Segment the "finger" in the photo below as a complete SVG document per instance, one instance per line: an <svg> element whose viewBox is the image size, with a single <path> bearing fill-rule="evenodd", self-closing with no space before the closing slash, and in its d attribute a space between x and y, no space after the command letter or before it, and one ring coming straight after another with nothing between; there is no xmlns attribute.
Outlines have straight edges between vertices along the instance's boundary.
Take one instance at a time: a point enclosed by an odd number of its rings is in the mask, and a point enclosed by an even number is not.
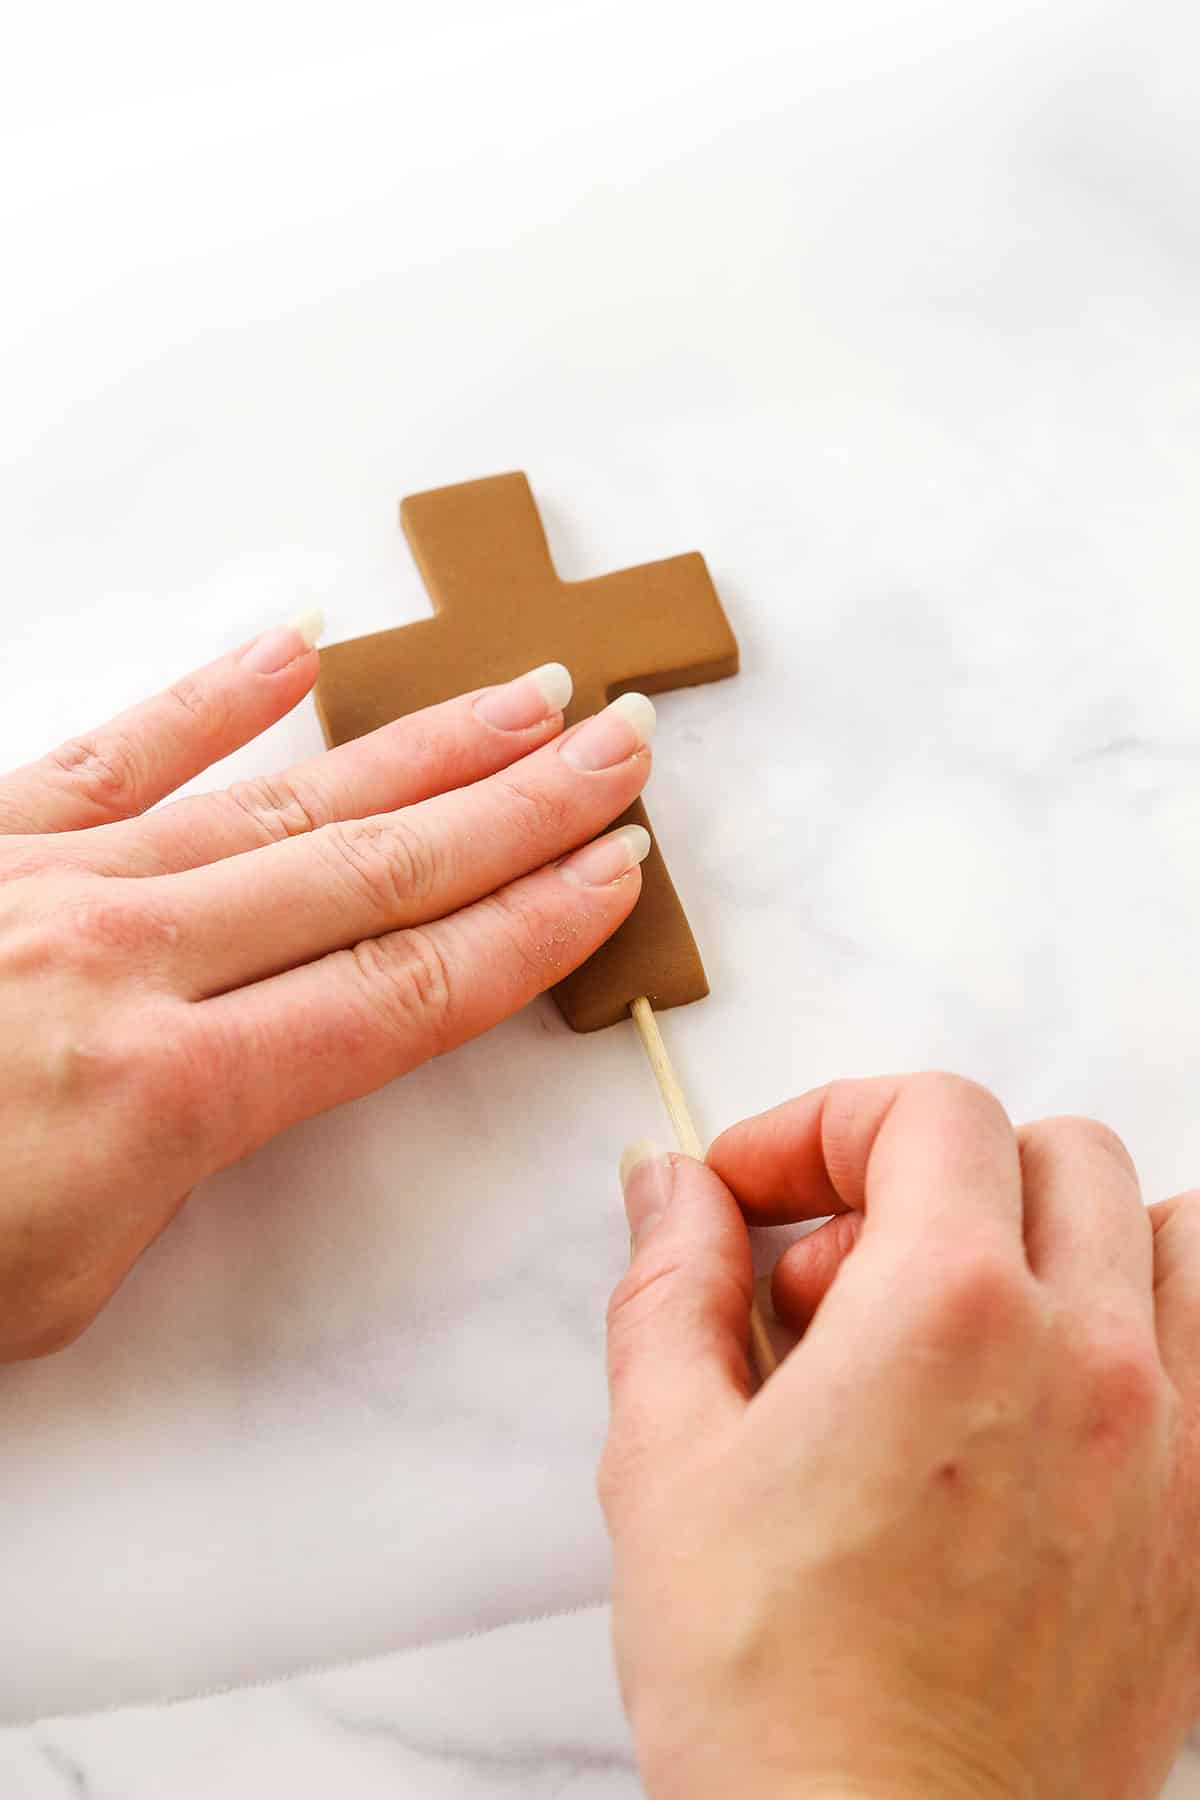
<svg viewBox="0 0 1200 1800"><path fill-rule="evenodd" d="M296 1121L372 1091L426 1061L482 1033L579 966L627 918L641 889L639 862L649 848L649 836L638 827L627 827L429 927L390 933L259 983L198 1004L192 1014L228 1101L220 1121L228 1160L234 1160Z"/></svg>
<svg viewBox="0 0 1200 1800"><path fill-rule="evenodd" d="M622 1185L634 1243L633 1260L609 1302L607 1334L611 1421L599 1484L609 1518L619 1517L625 1496L642 1498L656 1474L677 1473L681 1456L707 1441L740 1416L750 1392L747 1346L753 1275L748 1234L736 1204L723 1182L705 1165L681 1155L655 1152L652 1145L635 1145L622 1162Z"/></svg>
<svg viewBox="0 0 1200 1800"><path fill-rule="evenodd" d="M563 665L551 664L500 687L476 691L407 716L279 774L238 782L225 791L185 797L134 822L108 825L70 842L71 857L104 874L145 876L188 870L304 834L337 820L371 816L486 777L544 744L562 729L562 710L571 698L571 677Z"/></svg>
<svg viewBox="0 0 1200 1800"><path fill-rule="evenodd" d="M1117 1308L1148 1324L1153 1318L1153 1234L1132 1160L1120 1139L1106 1127L1086 1118L1055 1118L1026 1125L1017 1133L1024 1183L1026 1253L1033 1272L1069 1304L1073 1312L1091 1316Z"/></svg>
<svg viewBox="0 0 1200 1800"><path fill-rule="evenodd" d="M862 1221L848 1255L839 1255L850 1220L836 1213L814 1250L797 1298L802 1340L755 1401L755 1427L769 1440L801 1406L816 1405L815 1432L837 1429L837 1397L853 1383L871 1454L923 1454L947 1415L1006 1378L1040 1326L1042 1299L1025 1257L1020 1159L1015 1134L998 1100L973 1083L942 1073L835 1084L815 1101L799 1102L794 1117L772 1120L769 1157L755 1141L754 1120L729 1142L719 1138L709 1156L740 1200L737 1171L742 1150L761 1205L807 1212L809 1205L828 1211L830 1191ZM790 1195L785 1167L790 1148L802 1168L824 1167L815 1197L794 1184ZM788 1275L780 1276L786 1313Z"/></svg>
<svg viewBox="0 0 1200 1800"><path fill-rule="evenodd" d="M1014 1248L1021 1245L1022 1197L1018 1151L1011 1125L996 1099L983 1088L955 1076L934 1073L859 1081L840 1081L730 1128L711 1147L707 1160L734 1193L751 1223L770 1224L852 1210L866 1213L865 1241L878 1233L953 1236L970 1227L978 1234L989 1230Z"/></svg>
<svg viewBox="0 0 1200 1800"><path fill-rule="evenodd" d="M772 1302L777 1317L793 1332L801 1334L807 1329L842 1266L858 1241L864 1216L856 1212L844 1212L831 1218L783 1251L772 1273Z"/></svg>
<svg viewBox="0 0 1200 1800"><path fill-rule="evenodd" d="M817 1089L732 1126L719 1136L709 1149L707 1161L735 1192L743 1212L752 1225L770 1225L845 1211L851 1202L843 1198L827 1165L824 1136L826 1112L836 1085L849 1088L851 1084L835 1084ZM884 1081L852 1084L866 1105L868 1087L879 1091L873 1111L881 1115L890 1103L892 1085Z"/></svg>
<svg viewBox="0 0 1200 1800"><path fill-rule="evenodd" d="M177 949L179 977L190 998L203 998L396 929L425 924L460 909L585 842L624 811L643 788L651 763L645 743L653 722L653 706L641 696L627 695L572 733L491 778L376 818L343 822L261 851L162 879L155 887L179 927ZM612 765L594 769L577 751L599 732Z"/></svg>
<svg viewBox="0 0 1200 1800"><path fill-rule="evenodd" d="M1190 1191L1152 1205L1146 1210L1152 1230L1156 1327L1161 1359L1193 1418L1200 1401L1200 1192Z"/></svg>
<svg viewBox="0 0 1200 1800"><path fill-rule="evenodd" d="M93 732L71 740L46 757L0 780L0 830L9 833L69 833L138 815L191 778L259 734L294 707L312 686L320 666L313 645L321 627L320 615L315 613L261 635L231 654L181 679L160 695L129 710Z"/></svg>

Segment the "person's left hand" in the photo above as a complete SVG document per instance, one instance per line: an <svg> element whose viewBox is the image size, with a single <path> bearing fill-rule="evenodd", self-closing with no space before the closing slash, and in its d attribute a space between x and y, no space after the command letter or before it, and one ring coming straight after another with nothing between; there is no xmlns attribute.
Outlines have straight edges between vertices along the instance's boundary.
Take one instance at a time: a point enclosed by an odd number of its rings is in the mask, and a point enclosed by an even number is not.
<svg viewBox="0 0 1200 1800"><path fill-rule="evenodd" d="M148 811L157 801L280 718L312 687L319 661L305 635L291 627L268 633L121 718L0 781L0 1343L0 1362L50 1352L81 1333L201 1177L243 1156L292 1122L363 1094L493 1025L581 964L626 918L637 898L648 833L631 825L588 843L639 795L649 772L653 706L632 694L563 734L570 677L557 665L409 716L291 770Z"/></svg>

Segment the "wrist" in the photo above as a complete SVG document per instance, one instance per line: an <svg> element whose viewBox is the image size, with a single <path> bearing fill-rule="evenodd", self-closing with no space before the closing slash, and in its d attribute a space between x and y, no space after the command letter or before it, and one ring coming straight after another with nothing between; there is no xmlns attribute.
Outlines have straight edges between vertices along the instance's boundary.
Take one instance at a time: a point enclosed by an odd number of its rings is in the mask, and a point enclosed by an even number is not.
<svg viewBox="0 0 1200 1800"><path fill-rule="evenodd" d="M1028 1767L1006 1744L995 1718L972 1716L945 1696L876 1696L872 1706L838 1696L839 1704L803 1705L797 1691L760 1684L703 1705L678 1706L678 1689L664 1707L660 1687L629 1708L647 1800L758 1800L1029 1800L1037 1787Z"/></svg>
<svg viewBox="0 0 1200 1800"><path fill-rule="evenodd" d="M967 1767L955 1760L923 1759L920 1768L897 1770L885 1750L877 1766L828 1767L815 1772L808 1758L770 1760L769 1766L760 1745L737 1756L639 1756L647 1800L726 1800L735 1793L739 1800L1028 1800L1032 1790L1027 1780L1010 1779L993 1770Z"/></svg>
<svg viewBox="0 0 1200 1800"><path fill-rule="evenodd" d="M743 1766L712 1772L711 1782L699 1784L689 1777L680 1781L680 1770L657 1779L644 1772L647 1800L726 1800L734 1793L742 1800L1028 1800L1029 1789L964 1783L957 1773L933 1774L918 1783L899 1783L885 1779L823 1779L815 1783L801 1771L764 1776L761 1770Z"/></svg>

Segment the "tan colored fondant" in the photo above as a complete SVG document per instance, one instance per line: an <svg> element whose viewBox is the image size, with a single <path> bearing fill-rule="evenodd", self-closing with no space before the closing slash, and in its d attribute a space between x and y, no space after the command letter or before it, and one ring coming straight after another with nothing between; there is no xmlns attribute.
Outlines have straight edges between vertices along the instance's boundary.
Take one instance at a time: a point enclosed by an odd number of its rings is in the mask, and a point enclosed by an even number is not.
<svg viewBox="0 0 1200 1800"><path fill-rule="evenodd" d="M345 742L411 712L476 687L499 683L550 660L567 664L576 683L567 723L586 716L623 691L657 692L707 682L737 673L738 649L701 554L691 553L577 582L563 582L553 567L540 517L525 474L511 473L409 496L401 505L401 521L436 610L433 618L324 648L316 694L318 714L329 745ZM697 947L657 846L652 845L636 910L610 941L554 990L564 1018L577 1032L598 1029L626 1016L632 999L645 994L656 1009L682 1005L707 994L707 981ZM640 801L621 820L650 825Z"/></svg>

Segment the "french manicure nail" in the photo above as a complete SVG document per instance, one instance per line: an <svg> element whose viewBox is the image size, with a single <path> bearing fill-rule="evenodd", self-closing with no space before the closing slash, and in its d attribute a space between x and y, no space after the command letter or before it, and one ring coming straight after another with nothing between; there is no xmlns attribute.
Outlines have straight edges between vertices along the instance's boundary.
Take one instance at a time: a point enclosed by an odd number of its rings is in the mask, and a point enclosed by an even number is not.
<svg viewBox="0 0 1200 1800"><path fill-rule="evenodd" d="M562 878L573 885L595 887L609 885L623 877L644 860L651 847L650 834L640 825L632 824L621 827L575 852L558 865Z"/></svg>
<svg viewBox="0 0 1200 1800"><path fill-rule="evenodd" d="M656 715L653 704L646 695L631 692L622 695L603 710L588 720L562 744L562 756L575 768L590 772L611 768L626 760L649 741L655 729Z"/></svg>
<svg viewBox="0 0 1200 1800"><path fill-rule="evenodd" d="M661 1220L670 1202L673 1182L673 1172L668 1153L649 1140L639 1140L629 1145L621 1157L620 1175L623 1196L634 1252Z"/></svg>
<svg viewBox="0 0 1200 1800"><path fill-rule="evenodd" d="M547 663L504 685L488 689L475 700L474 711L484 722L503 730L528 729L565 708L571 699L573 688L572 678L567 668L559 663Z"/></svg>
<svg viewBox="0 0 1200 1800"><path fill-rule="evenodd" d="M288 622L292 628L299 632L307 649L314 648L324 632L326 623L324 612L319 608L309 608L293 616Z"/></svg>
<svg viewBox="0 0 1200 1800"><path fill-rule="evenodd" d="M267 630L252 642L242 657L242 666L254 672L268 674L278 672L313 648L324 630L324 614L318 609L311 609L297 615L283 626Z"/></svg>

